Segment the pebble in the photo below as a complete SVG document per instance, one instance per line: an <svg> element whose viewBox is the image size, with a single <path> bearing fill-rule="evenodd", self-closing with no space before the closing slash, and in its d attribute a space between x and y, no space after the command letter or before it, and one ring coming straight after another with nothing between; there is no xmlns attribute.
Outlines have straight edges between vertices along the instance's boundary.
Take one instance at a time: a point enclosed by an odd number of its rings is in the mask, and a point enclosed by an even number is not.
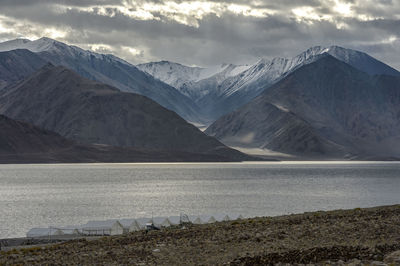
<svg viewBox="0 0 400 266"><path fill-rule="evenodd" d="M398 251L396 251L389 254L385 256L384 261L386 263L391 264L400 265L400 250Z"/></svg>
<svg viewBox="0 0 400 266"><path fill-rule="evenodd" d="M387 266L387 264L383 262L379 261L373 261L371 264L371 266Z"/></svg>

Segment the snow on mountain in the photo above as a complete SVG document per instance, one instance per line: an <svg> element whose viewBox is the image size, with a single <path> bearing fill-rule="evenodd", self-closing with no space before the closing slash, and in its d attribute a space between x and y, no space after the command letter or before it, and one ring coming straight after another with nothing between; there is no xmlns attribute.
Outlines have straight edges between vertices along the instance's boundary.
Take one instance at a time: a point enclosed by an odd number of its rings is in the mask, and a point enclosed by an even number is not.
<svg viewBox="0 0 400 266"><path fill-rule="evenodd" d="M125 91L135 92L149 97L166 107L176 112L190 121L202 121L206 123L211 122L221 116L234 110L252 100L262 92L301 66L315 61L320 55L327 53L339 60L371 75L384 74L400 76L400 72L379 61L365 53L336 46L327 47L317 46L311 48L292 58L278 58L269 59L263 58L253 65L243 65L223 64L211 67L191 67L167 61L153 62L135 66L113 55L106 55L84 50L78 47L69 45L47 38L43 38L33 41L21 39L0 43L0 52L15 49L27 49L33 52L40 54L42 58L56 65L63 65L76 71L83 76L98 81L109 84Z"/></svg>
<svg viewBox="0 0 400 266"><path fill-rule="evenodd" d="M368 75L365 71L361 71L335 58L330 54L339 51L335 48L322 53L315 49L310 50L291 60L279 60L282 72L295 68L292 72L264 91L255 99L220 118L204 132L233 147L258 148L294 154L302 154L311 153L336 157L350 154L362 157L380 156L384 157L397 156L400 152L398 143L400 128L398 120L400 98L399 93L400 78L392 75ZM367 58L362 54L357 53L351 51L347 52L340 49L339 55L350 62L355 64L359 58ZM369 70L380 71L387 71L389 68L375 68ZM268 61L266 66L270 67L272 63ZM296 64L304 64L296 68Z"/></svg>
<svg viewBox="0 0 400 266"><path fill-rule="evenodd" d="M203 114L210 121L234 110L253 99L263 91L303 65L311 63L318 59L322 54L327 53L331 55L337 59L371 75L382 74L387 74L396 76L400 76L398 71L372 57L365 53L336 46L327 47L315 46L292 58L278 58L269 59L263 58L253 65L240 66L224 64L209 68L190 67L166 61L148 63L139 65L138 68L176 88L182 93L192 99L199 106L201 106Z"/></svg>
<svg viewBox="0 0 400 266"><path fill-rule="evenodd" d="M144 64L137 65L137 68L174 87L179 88L185 83L199 80L202 73L204 69L199 67L191 67L185 66L180 64L167 61L162 61L158 62L152 62Z"/></svg>
<svg viewBox="0 0 400 266"><path fill-rule="evenodd" d="M0 52L13 50L18 49L25 49L27 48L22 48L27 46L27 43L31 42L30 40L26 39L13 39L15 40L5 41L7 42L0 43Z"/></svg>
<svg viewBox="0 0 400 266"><path fill-rule="evenodd" d="M343 48L338 46L332 46L327 49L327 53L328 53L337 59L346 63L358 69L371 75L380 75L382 74L396 76L400 76L400 72L384 63L376 59L365 53L358 51L350 49Z"/></svg>
<svg viewBox="0 0 400 266"><path fill-rule="evenodd" d="M8 51L18 49L25 49L35 53L43 60L57 66L64 66L75 71L83 77L113 86L123 91L137 93L148 97L160 104L167 109L173 110L188 121L193 122L202 123L197 106L191 99L181 93L175 88L167 84L140 70L133 65L115 56L107 54L100 54L90 51L84 50L75 46L71 46L49 38L44 37L37 40L32 41L21 39L0 43L0 51Z"/></svg>
<svg viewBox="0 0 400 266"><path fill-rule="evenodd" d="M313 62L320 54L328 53L337 59L371 75L382 74L386 74L400 76L400 72L377 60L365 53L350 49L346 49L341 47L335 46L327 47L315 46L292 58L275 58L271 60L262 59L252 67L241 75L240 79L235 79L227 86L227 90L222 93L227 97L239 90L254 90L258 91L264 89L282 78L300 66ZM253 86L253 88L245 87L247 86Z"/></svg>
<svg viewBox="0 0 400 266"><path fill-rule="evenodd" d="M196 86L193 85L199 82L217 76L219 83L229 77L234 76L246 70L252 66L246 65L223 64L206 68L198 67L190 67L177 63L166 61L162 61L158 62L153 62L137 65L139 69L168 84L176 88L190 98L195 99L205 93L190 89Z"/></svg>
<svg viewBox="0 0 400 266"><path fill-rule="evenodd" d="M8 51L18 49L26 49L36 53L45 52L55 53L62 54L66 56L77 56L89 58L94 57L98 59L107 59L113 61L117 61L129 65L131 64L126 61L110 54L101 54L87 50L81 48L76 46L66 44L47 37L43 37L33 41L26 39L17 39L4 42L0 44L0 51Z"/></svg>
<svg viewBox="0 0 400 266"><path fill-rule="evenodd" d="M200 101L202 97L206 97L209 94L228 97L245 86L260 79L269 83L280 78L284 73L288 72L314 56L327 51L327 49L320 47L316 47L310 49L298 56L292 59L276 58L272 60L262 59L254 65L243 65L223 64L216 66L206 68L185 66L180 64L167 61L153 62L137 65L139 69L176 88L189 97L196 101Z"/></svg>

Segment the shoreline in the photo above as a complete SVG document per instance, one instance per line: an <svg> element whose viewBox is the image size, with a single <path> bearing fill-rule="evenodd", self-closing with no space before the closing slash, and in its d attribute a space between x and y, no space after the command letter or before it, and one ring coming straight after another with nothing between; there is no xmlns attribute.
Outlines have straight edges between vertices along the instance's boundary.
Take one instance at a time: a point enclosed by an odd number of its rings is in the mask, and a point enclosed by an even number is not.
<svg viewBox="0 0 400 266"><path fill-rule="evenodd" d="M378 163L391 164L396 164L400 163L400 160L376 160L371 161L365 160L311 160L280 160L272 161L274 160L260 161L252 161L230 162L97 162L89 163L85 162L79 163L80 162L74 163L0 163L0 166L18 165L31 166L70 166L72 165L83 166L120 165L124 166L135 165L222 165L258 165L269 164L273 165L298 164L359 164L374 164Z"/></svg>
<svg viewBox="0 0 400 266"><path fill-rule="evenodd" d="M400 205L393 205L360 209L309 212L272 217L260 217L212 224L179 226L146 233L142 231L118 236L104 237L93 239L82 239L67 241L63 243L37 247L24 248L0 253L0 265L25 263L34 264L53 264L60 260L77 264L147 264L178 264L184 261L190 264L219 265L223 264L234 265L252 265L284 263L292 264L297 263L330 264L326 262L359 263L354 265L366 265L375 261L382 261L393 255L395 263L400 263L400 254L394 253L400 250Z"/></svg>

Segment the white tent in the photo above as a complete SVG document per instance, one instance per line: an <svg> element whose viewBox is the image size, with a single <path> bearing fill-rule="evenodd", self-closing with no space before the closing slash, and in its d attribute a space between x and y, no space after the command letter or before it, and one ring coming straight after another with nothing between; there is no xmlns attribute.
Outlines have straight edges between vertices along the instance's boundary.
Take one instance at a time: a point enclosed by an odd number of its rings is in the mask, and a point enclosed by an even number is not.
<svg viewBox="0 0 400 266"><path fill-rule="evenodd" d="M76 228L72 229L61 229L64 233L65 234L77 235L81 234L81 233L79 228Z"/></svg>
<svg viewBox="0 0 400 266"><path fill-rule="evenodd" d="M136 220L136 221L140 228L140 230L144 230L146 228L146 224L149 223L153 222L151 220L151 218L139 218L137 219Z"/></svg>
<svg viewBox="0 0 400 266"><path fill-rule="evenodd" d="M152 222L155 226L160 227L167 227L171 226L171 223L168 218L164 217L154 217L153 219L152 217Z"/></svg>
<svg viewBox="0 0 400 266"><path fill-rule="evenodd" d="M129 232L133 232L142 230L142 228L140 224L139 224L137 220L134 220L134 221L129 228Z"/></svg>
<svg viewBox="0 0 400 266"><path fill-rule="evenodd" d="M189 222L196 224L202 224L241 219L245 218L239 214L230 214L228 215L222 214L211 215L187 216L188 215L180 216L161 217L130 219L113 219L102 221L90 221L83 225L76 226L76 225L61 227L37 228L33 228L27 232L27 237L38 237L64 235L76 235L80 234L89 235L119 235L124 233L142 230L146 229L146 224L151 223L158 227L168 227L172 225L177 225L182 223L182 219L184 218Z"/></svg>
<svg viewBox="0 0 400 266"><path fill-rule="evenodd" d="M210 216L209 220L208 218L208 223L213 223L217 222L217 221L214 216Z"/></svg>
<svg viewBox="0 0 400 266"><path fill-rule="evenodd" d="M179 216L171 216L169 217L168 218L169 222L170 220L171 225L179 225L181 222L181 217Z"/></svg>
<svg viewBox="0 0 400 266"><path fill-rule="evenodd" d="M204 223L213 223L215 222L215 218L213 216L209 215L203 215L199 216Z"/></svg>
<svg viewBox="0 0 400 266"><path fill-rule="evenodd" d="M205 220L204 222L200 216L197 216L196 218L192 220L192 223L195 224L205 224L206 222Z"/></svg>
<svg viewBox="0 0 400 266"><path fill-rule="evenodd" d="M188 218L190 223L194 223L194 222L198 217L199 216L189 215Z"/></svg>
<svg viewBox="0 0 400 266"><path fill-rule="evenodd" d="M229 214L230 219L233 220L237 220L244 219L244 217L242 215L238 214Z"/></svg>
<svg viewBox="0 0 400 266"><path fill-rule="evenodd" d="M139 222L138 223L137 219L122 219L118 221L122 224L123 228L124 226L124 231L125 233L139 231L143 229L143 228Z"/></svg>
<svg viewBox="0 0 400 266"><path fill-rule="evenodd" d="M190 223L191 221L191 217L183 213L181 213L179 217L180 223L180 224L183 223Z"/></svg>
<svg viewBox="0 0 400 266"><path fill-rule="evenodd" d="M124 231L124 233L126 233L130 232L130 227L135 223L135 219L120 219L118 220L123 227Z"/></svg>
<svg viewBox="0 0 400 266"><path fill-rule="evenodd" d="M31 237L32 238L36 237L53 236L61 235L65 234L59 229L49 228L32 228L26 233L27 237Z"/></svg>
<svg viewBox="0 0 400 266"><path fill-rule="evenodd" d="M221 214L217 214L213 216L215 220L219 222L225 221L229 221L232 219L227 215Z"/></svg>
<svg viewBox="0 0 400 266"><path fill-rule="evenodd" d="M82 233L86 235L119 235L124 233L124 228L121 223L117 220L113 219L114 220L96 221L90 221L84 225L82 227Z"/></svg>
<svg viewBox="0 0 400 266"><path fill-rule="evenodd" d="M54 228L59 229L63 234L68 235L79 235L81 232L82 225L67 225L69 226L57 227L51 227Z"/></svg>
<svg viewBox="0 0 400 266"><path fill-rule="evenodd" d="M119 221L124 228L124 233L140 231L140 230L144 229L144 226L141 225L137 220L138 219L121 219ZM147 218L144 220L148 220Z"/></svg>
<svg viewBox="0 0 400 266"><path fill-rule="evenodd" d="M231 216L226 215L223 217L223 221L230 221L233 220L229 217Z"/></svg>

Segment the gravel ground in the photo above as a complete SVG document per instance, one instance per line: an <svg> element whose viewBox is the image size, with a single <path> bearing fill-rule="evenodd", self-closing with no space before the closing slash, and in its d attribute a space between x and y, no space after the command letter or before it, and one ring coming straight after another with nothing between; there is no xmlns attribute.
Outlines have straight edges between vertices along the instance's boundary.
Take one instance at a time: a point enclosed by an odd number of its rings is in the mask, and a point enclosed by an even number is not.
<svg viewBox="0 0 400 266"><path fill-rule="evenodd" d="M329 265L400 265L400 205L364 209L342 210L308 213L284 216L255 218L204 225L187 225L183 228L178 227L149 232L138 232L122 236L106 237L95 240L75 240L60 244L4 252L0 253L0 265L27 265L40 264L63 265L73 264L86 265L247 265L302 265L306 264Z"/></svg>

